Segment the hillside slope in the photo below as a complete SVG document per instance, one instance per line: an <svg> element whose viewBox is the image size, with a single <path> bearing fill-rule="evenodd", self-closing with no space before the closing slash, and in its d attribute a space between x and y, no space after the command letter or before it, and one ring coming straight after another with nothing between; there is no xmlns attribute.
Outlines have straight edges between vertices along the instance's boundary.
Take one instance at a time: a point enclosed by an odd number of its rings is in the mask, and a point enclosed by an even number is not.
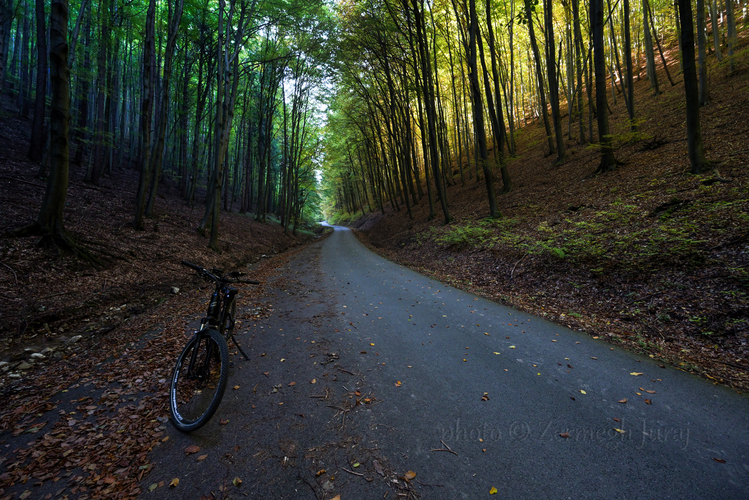
<svg viewBox="0 0 749 500"><path fill-rule="evenodd" d="M473 177L462 187L458 175L448 193L452 224L442 225L441 216L429 221L427 199L420 200L410 220L405 210L370 213L350 223L368 245L385 256L446 282L651 356L743 390L749 390L749 151L746 140L749 129L743 117L749 116L749 59L745 54L737 61L738 71L729 75L727 64L710 66L711 103L702 109L702 130L708 157L717 169L704 177L689 174L682 79L672 52L670 69L677 85L671 87L662 73L662 95L654 96L644 75L634 84L638 132L630 135L626 110L619 94L611 120L619 168L608 174L593 176L599 157L596 150L578 142L578 124L572 124L572 139L566 136L567 161L559 166L544 148L543 127L531 123L518 132L518 156L508 162L515 189L498 199L503 218L489 221L484 182ZM564 133L570 125L565 114Z"/></svg>

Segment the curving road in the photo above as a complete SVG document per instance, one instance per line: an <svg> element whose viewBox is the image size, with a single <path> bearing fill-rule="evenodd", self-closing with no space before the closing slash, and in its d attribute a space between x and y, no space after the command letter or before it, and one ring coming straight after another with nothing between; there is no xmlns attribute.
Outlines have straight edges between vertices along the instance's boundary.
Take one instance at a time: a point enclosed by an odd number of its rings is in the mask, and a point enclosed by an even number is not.
<svg viewBox="0 0 749 500"><path fill-rule="evenodd" d="M280 274L272 297L273 316L250 327L240 341L251 347L251 362L238 362L229 384L239 383L243 390L229 391L217 415L207 427L188 436L170 431L173 440L154 452L157 475L183 474L184 491L202 494L216 490L217 478L243 477L242 487L223 489L227 497L304 498L382 498L413 491L425 498L458 499L488 498L495 487L499 498L749 498L749 398L583 334L454 289L377 256L360 244L349 230L336 226L331 236L303 250ZM170 470L170 465L192 443L227 460ZM417 473L409 482L402 479L408 470ZM230 419L230 425L219 427L218 419Z"/></svg>

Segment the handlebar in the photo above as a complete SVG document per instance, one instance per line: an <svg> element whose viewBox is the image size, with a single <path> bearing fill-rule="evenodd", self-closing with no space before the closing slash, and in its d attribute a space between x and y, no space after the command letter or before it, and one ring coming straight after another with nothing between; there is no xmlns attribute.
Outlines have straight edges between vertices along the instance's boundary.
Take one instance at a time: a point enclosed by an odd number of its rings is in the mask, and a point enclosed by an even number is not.
<svg viewBox="0 0 749 500"><path fill-rule="evenodd" d="M241 280L237 277L242 275L238 272L230 273L228 276L221 277L222 272L217 269L208 270L202 267L182 259L181 264L191 268L197 272L199 276L207 278L218 283L232 283L255 284L260 284L260 282L251 280Z"/></svg>

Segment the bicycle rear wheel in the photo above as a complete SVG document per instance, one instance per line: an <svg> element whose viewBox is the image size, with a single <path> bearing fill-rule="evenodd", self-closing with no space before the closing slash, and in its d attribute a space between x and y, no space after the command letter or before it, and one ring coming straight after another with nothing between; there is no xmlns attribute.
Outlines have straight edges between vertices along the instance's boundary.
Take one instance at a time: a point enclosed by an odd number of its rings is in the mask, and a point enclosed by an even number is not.
<svg viewBox="0 0 749 500"><path fill-rule="evenodd" d="M206 424L216 411L220 403L227 385L229 367L227 343L218 331L212 329L195 336L187 344L178 359L173 372L170 389L170 407L173 424L180 430L186 432L194 430Z"/></svg>

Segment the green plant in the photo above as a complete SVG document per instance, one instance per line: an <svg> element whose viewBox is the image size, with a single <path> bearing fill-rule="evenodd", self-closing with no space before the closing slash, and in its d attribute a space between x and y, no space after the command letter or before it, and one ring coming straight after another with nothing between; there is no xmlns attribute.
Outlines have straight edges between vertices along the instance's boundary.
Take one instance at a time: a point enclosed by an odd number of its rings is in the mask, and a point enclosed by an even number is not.
<svg viewBox="0 0 749 500"><path fill-rule="evenodd" d="M471 247L485 247L497 240L493 230L486 227L471 225L470 222L463 225L456 225L448 230L440 236L436 238L437 243L443 245L450 247L462 248Z"/></svg>

